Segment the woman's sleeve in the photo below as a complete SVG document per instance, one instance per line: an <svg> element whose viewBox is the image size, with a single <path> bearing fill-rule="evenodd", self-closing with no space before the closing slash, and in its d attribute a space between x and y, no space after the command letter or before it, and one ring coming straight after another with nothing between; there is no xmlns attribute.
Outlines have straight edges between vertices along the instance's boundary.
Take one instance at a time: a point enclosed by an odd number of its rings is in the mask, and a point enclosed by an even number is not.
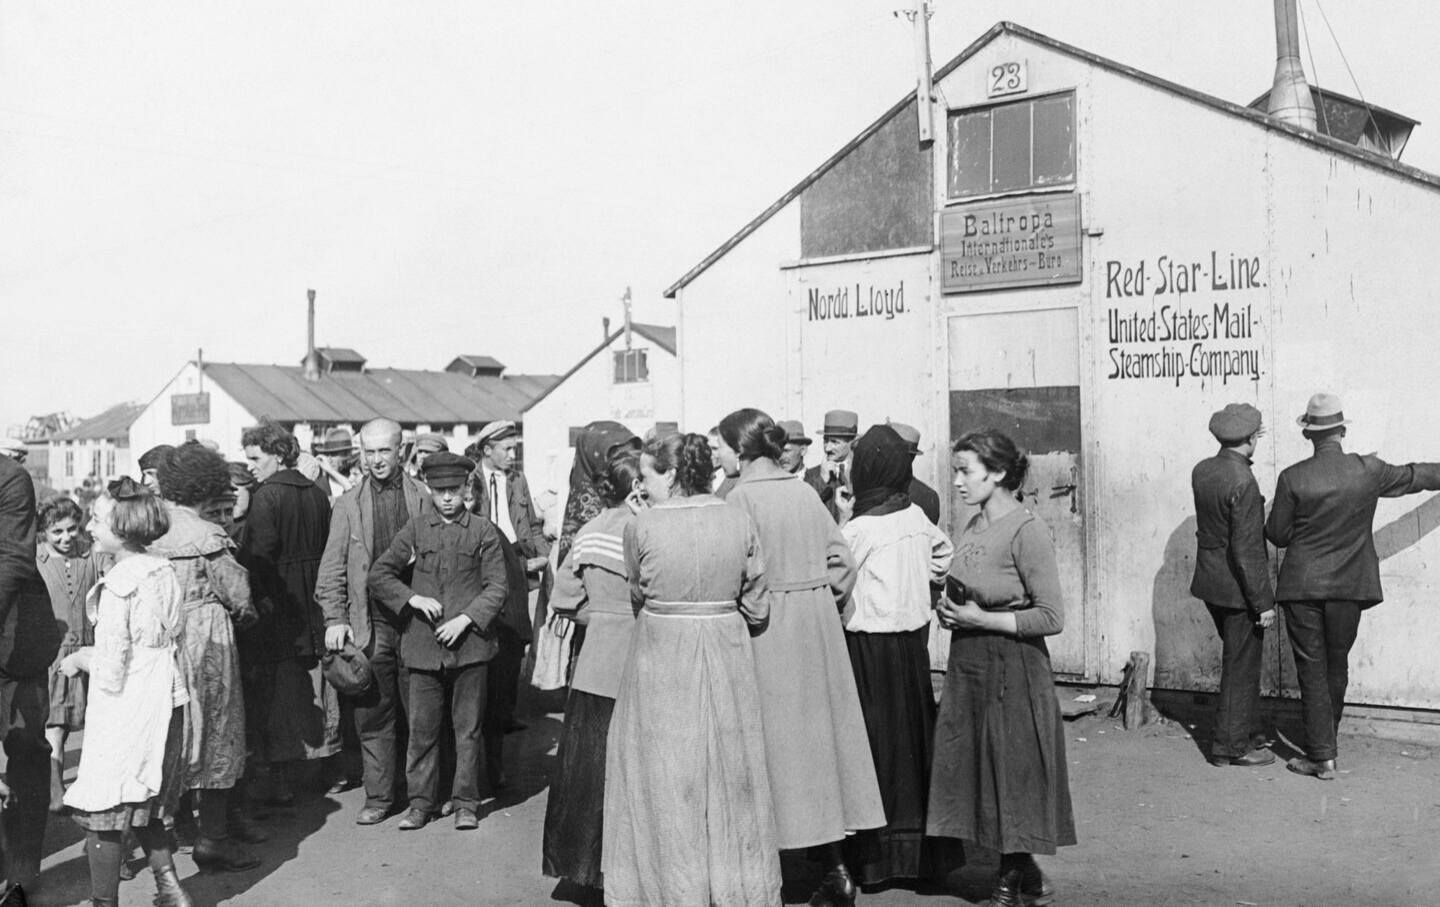
<svg viewBox="0 0 1440 907"><path fill-rule="evenodd" d="M642 587L640 571L640 542L638 536L637 521L632 521L624 528L623 541L624 556L631 589L631 598L632 604L637 610L643 606L645 600Z"/></svg>
<svg viewBox="0 0 1440 907"><path fill-rule="evenodd" d="M765 579L765 562L760 540L753 523L747 517L747 553L745 567L745 574L742 580L739 601L739 611L749 625L758 627L765 625L768 621L770 610L770 594Z"/></svg>
<svg viewBox="0 0 1440 907"><path fill-rule="evenodd" d="M243 621L250 615L257 615L251 600L249 574L228 550L205 555L203 566L212 590L233 619Z"/></svg>
<svg viewBox="0 0 1440 907"><path fill-rule="evenodd" d="M857 568L855 556L846 542L839 527L832 525L827 544L827 571L829 584L837 604L843 606L848 599L856 580Z"/></svg>
<svg viewBox="0 0 1440 907"><path fill-rule="evenodd" d="M587 617L581 613L587 599L587 595L581 575L574 560L572 547L555 575L549 602L550 611L577 619L577 623L586 623Z"/></svg>
<svg viewBox="0 0 1440 907"><path fill-rule="evenodd" d="M928 530L931 542L931 558L930 579L931 585L943 585L950 569L953 560L954 546L948 535L933 525Z"/></svg>
<svg viewBox="0 0 1440 907"><path fill-rule="evenodd" d="M1016 611L1016 635L1020 637L1048 636L1060 633L1063 628L1063 599L1054 547L1047 528L1039 519L1027 520L1016 534L1012 548L1016 569L1030 599L1032 607Z"/></svg>
<svg viewBox="0 0 1440 907"><path fill-rule="evenodd" d="M91 683L108 693L117 694L122 692L131 652L130 613L131 599L136 593L129 597L121 596L103 587L100 592L95 625L94 648L90 665Z"/></svg>

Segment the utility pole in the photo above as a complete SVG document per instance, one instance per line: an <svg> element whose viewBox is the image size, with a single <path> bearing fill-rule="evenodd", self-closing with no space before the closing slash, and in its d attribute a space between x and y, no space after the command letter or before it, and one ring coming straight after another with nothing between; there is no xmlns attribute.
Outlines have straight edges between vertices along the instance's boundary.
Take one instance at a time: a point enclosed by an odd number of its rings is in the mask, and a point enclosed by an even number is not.
<svg viewBox="0 0 1440 907"><path fill-rule="evenodd" d="M915 5L912 9L896 11L897 16L904 15L913 26L915 61L917 76L917 86L916 93L919 141L921 147L929 147L933 142L932 109L933 105L932 72L928 23L933 14L929 0L914 0Z"/></svg>

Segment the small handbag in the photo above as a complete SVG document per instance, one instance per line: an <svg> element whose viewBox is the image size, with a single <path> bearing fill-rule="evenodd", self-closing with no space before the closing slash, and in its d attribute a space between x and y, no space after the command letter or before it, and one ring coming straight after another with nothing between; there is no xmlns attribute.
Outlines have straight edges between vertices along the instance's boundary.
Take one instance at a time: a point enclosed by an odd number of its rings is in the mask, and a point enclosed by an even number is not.
<svg viewBox="0 0 1440 907"><path fill-rule="evenodd" d="M574 623L568 618L554 612L541 626L532 646L534 654L534 666L530 683L542 692L563 688L567 682L567 670L570 648L570 633Z"/></svg>

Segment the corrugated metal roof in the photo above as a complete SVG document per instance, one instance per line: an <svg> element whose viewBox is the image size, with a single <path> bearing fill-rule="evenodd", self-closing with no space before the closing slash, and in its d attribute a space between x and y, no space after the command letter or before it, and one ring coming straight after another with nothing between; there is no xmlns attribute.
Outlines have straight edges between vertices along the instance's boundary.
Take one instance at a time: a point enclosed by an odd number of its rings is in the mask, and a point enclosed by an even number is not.
<svg viewBox="0 0 1440 907"><path fill-rule="evenodd" d="M283 422L361 422L381 416L404 423L475 424L502 419L519 420L522 408L558 380L558 375L467 376L448 372L394 369L369 369L362 372L328 372L317 381L305 381L302 367L294 366L206 362L205 374L255 417L264 415Z"/></svg>
<svg viewBox="0 0 1440 907"><path fill-rule="evenodd" d="M69 429L50 436L49 441L92 440L127 437L129 428L145 408L143 404L123 403L112 407L92 418L82 421Z"/></svg>

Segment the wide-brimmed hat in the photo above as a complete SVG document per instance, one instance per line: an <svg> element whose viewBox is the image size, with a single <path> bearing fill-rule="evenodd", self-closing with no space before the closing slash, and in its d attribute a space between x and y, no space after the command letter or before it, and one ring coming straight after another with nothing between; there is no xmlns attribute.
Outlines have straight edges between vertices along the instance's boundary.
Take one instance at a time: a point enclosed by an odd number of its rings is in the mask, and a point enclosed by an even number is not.
<svg viewBox="0 0 1440 907"><path fill-rule="evenodd" d="M1312 396L1308 402L1306 412L1297 418L1297 424L1307 431L1324 431L1349 424L1349 420L1345 419L1340 398L1334 394L1322 392Z"/></svg>
<svg viewBox="0 0 1440 907"><path fill-rule="evenodd" d="M839 409L826 412L822 429L819 433L822 437L855 438L858 434L858 415L853 411Z"/></svg>
<svg viewBox="0 0 1440 907"><path fill-rule="evenodd" d="M920 443L921 435L917 429L907 424L886 420L889 426L908 446L912 455L917 455L921 454Z"/></svg>
<svg viewBox="0 0 1440 907"><path fill-rule="evenodd" d="M1247 403L1231 403L1211 415L1208 428L1212 435L1222 443L1232 443L1244 441L1260 429L1262 422L1262 415L1256 407Z"/></svg>
<svg viewBox="0 0 1440 907"><path fill-rule="evenodd" d="M362 696L371 689L375 682L373 670L366 656L352 642L347 642L339 652L327 652L321 660L324 679L341 694L353 697Z"/></svg>
<svg viewBox="0 0 1440 907"><path fill-rule="evenodd" d="M780 420L777 425L786 432L786 443L805 445L811 444L812 440L806 435L802 423L798 420Z"/></svg>
<svg viewBox="0 0 1440 907"><path fill-rule="evenodd" d="M315 454L330 455L344 455L352 453L354 449L354 441L352 433L347 429L342 427L330 428L325 432L322 440L315 444L313 450Z"/></svg>

